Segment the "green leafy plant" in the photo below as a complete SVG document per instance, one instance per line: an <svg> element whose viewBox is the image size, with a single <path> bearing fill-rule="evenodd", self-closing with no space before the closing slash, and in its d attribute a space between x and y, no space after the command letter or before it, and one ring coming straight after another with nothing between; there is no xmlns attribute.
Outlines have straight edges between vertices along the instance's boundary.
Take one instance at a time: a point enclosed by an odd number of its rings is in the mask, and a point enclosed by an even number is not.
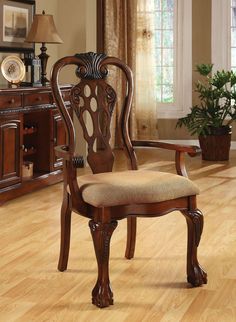
<svg viewBox="0 0 236 322"><path fill-rule="evenodd" d="M186 116L179 119L175 127L180 127L185 126L189 131L191 135L197 134L198 136L202 135L206 136L214 132L214 128L218 128L224 126L230 126L231 123L236 120L236 74L232 71L217 71L212 75L213 64L201 64L196 66L196 69L199 74L203 76L203 81L199 81L197 82L195 91L199 94L200 104L191 107L191 111Z"/></svg>

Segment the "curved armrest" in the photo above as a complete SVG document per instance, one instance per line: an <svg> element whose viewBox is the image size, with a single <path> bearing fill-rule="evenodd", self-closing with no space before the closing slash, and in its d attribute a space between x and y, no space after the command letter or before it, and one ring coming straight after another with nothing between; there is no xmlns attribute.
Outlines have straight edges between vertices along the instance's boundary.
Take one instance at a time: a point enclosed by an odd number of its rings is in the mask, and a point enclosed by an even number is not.
<svg viewBox="0 0 236 322"><path fill-rule="evenodd" d="M68 151L69 151L69 147L66 145L62 145L54 147L55 152L56 156L63 159L63 160L67 160L67 161L71 160L72 157L71 156Z"/></svg>
<svg viewBox="0 0 236 322"><path fill-rule="evenodd" d="M189 156L193 157L197 155L201 154L201 149L197 146L186 145L182 145L167 143L155 141L135 140L134 140L130 142L132 142L133 147L149 147L160 148L169 150L173 150L176 152L175 155L175 165L177 174L186 177L188 177L187 172L185 167L184 154L184 153L188 153Z"/></svg>
<svg viewBox="0 0 236 322"><path fill-rule="evenodd" d="M174 150L176 151L188 153L191 157L201 154L201 149L197 146L187 145L183 145L167 143L156 141L148 140L150 141L142 140L133 140L132 143L133 146L140 147L153 147L165 149L170 150Z"/></svg>
<svg viewBox="0 0 236 322"><path fill-rule="evenodd" d="M71 155L69 152L69 147L66 145L59 145L61 146L57 146L53 149L55 149L55 154L60 158L61 158L66 161L71 161L74 167L77 168L83 168L84 166L84 161L82 156L75 155Z"/></svg>

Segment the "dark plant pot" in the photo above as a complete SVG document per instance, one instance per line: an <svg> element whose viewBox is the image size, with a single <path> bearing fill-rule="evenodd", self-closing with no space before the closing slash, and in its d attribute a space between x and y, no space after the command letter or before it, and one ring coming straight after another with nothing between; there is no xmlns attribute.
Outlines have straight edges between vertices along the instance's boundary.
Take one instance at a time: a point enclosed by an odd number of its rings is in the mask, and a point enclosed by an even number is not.
<svg viewBox="0 0 236 322"><path fill-rule="evenodd" d="M215 128L211 127L210 129L211 133L210 135L204 136L199 136L199 141L202 152L202 159L204 160L215 161L224 161L229 160L229 153L230 151L232 127L230 126L221 126L223 127Z"/></svg>

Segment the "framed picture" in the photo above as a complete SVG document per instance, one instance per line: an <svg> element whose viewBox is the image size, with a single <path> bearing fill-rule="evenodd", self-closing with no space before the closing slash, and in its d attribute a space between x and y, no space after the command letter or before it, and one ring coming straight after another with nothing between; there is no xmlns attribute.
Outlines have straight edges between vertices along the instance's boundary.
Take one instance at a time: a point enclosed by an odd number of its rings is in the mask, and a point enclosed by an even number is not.
<svg viewBox="0 0 236 322"><path fill-rule="evenodd" d="M34 52L34 44L25 42L28 33L32 23L35 10L35 0L0 0L0 52Z"/></svg>

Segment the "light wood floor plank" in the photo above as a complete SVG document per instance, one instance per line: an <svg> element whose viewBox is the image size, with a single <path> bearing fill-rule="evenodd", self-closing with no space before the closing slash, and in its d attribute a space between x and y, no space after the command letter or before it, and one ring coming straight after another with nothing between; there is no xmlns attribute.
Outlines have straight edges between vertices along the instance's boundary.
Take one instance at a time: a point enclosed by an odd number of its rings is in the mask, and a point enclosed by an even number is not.
<svg viewBox="0 0 236 322"><path fill-rule="evenodd" d="M236 151L231 151L230 161L216 163L203 161L198 157L194 159L187 158L190 178L200 186L201 194L198 198L198 205L205 215L205 226L199 250L199 262L208 271L209 283L199 288L191 288L186 282L186 223L184 218L178 211L160 218L138 219L137 249L134 260L124 260L126 237L126 221L119 222L118 227L112 236L111 247L110 274L114 295L115 305L101 310L91 304L91 291L96 279L97 267L87 219L76 215L72 217L72 233L71 248L68 271L62 273L57 271L60 232L59 219L62 185L58 184L11 201L0 207L0 238L1 242L0 255L0 322L16 321L21 322L42 321L69 322L91 321L106 322L137 322L141 321L150 322L179 322L211 321L227 322L236 321ZM173 153L165 152L141 150L138 154L141 167L148 169L174 172ZM125 168L125 159L118 152L118 161L115 166L116 170Z"/></svg>

